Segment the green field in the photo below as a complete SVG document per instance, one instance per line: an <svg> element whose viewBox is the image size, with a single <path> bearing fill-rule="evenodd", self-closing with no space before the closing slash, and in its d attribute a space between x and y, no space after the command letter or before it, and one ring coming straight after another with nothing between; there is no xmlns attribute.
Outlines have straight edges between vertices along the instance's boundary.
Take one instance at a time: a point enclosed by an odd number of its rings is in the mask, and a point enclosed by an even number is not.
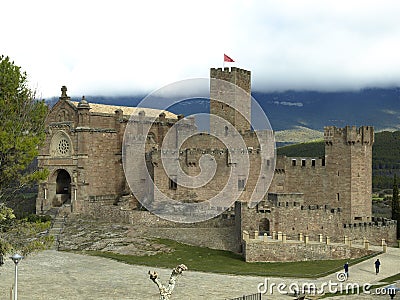
<svg viewBox="0 0 400 300"><path fill-rule="evenodd" d="M342 269L346 260L310 261L305 262L246 263L240 255L227 251L206 248L186 245L171 240L157 239L156 242L163 244L174 250L170 253L165 253L152 256L138 256L124 255L107 252L95 251L85 251L86 254L108 258L134 265L145 265L154 268L160 267L172 269L179 264L186 264L191 271L200 271L212 273L219 273L241 275L268 276L290 277L313 278L324 276ZM352 264L362 261L362 259L348 261Z"/></svg>

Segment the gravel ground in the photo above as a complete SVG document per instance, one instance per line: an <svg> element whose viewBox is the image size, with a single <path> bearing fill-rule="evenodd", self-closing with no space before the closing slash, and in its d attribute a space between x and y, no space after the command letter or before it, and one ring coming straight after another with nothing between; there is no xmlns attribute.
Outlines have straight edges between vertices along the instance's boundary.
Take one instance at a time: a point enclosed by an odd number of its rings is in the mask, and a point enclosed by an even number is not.
<svg viewBox="0 0 400 300"><path fill-rule="evenodd" d="M67 252L48 250L29 256L20 262L19 268L18 295L20 300L43 299L82 299L86 300L91 299L101 300L112 299L118 300L129 299L158 299L157 287L148 277L149 267L130 265L99 257L94 257ZM179 280L173 295L172 299L227 299L257 292L257 286L266 279L261 277L212 274L187 271ZM400 249L389 248L388 253L379 256L382 263L382 272L376 276L373 271L373 264L374 258L350 267L351 277L354 282L375 284L381 279L398 273L400 269ZM14 278L14 265L11 260L7 260L5 265L0 268L0 299L9 299L10 291ZM338 296L333 299L389 299L389 296L364 295ZM167 282L171 270L155 268L163 282ZM292 278L268 278L270 283L277 283L285 282L289 284L297 280ZM294 299L291 296L275 294L264 296L263 299ZM313 281L318 285L329 280L336 281L336 274Z"/></svg>

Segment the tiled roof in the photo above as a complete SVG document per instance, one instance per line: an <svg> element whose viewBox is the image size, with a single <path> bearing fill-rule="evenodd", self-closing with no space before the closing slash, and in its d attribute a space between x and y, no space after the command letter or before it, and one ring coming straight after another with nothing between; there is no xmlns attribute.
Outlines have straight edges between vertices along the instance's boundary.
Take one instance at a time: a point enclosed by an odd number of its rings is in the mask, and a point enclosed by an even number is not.
<svg viewBox="0 0 400 300"><path fill-rule="evenodd" d="M166 117L166 118L175 119L177 118L177 115L168 111L164 110L154 109L151 108L133 107L124 106L110 105L94 103L89 103L91 110L89 111L97 113L115 114L115 111L119 109L122 110L124 115L138 115L140 111L144 111L145 112L145 116L153 117L157 117L163 112L165 113ZM77 101L70 101L74 106L78 107L79 102Z"/></svg>

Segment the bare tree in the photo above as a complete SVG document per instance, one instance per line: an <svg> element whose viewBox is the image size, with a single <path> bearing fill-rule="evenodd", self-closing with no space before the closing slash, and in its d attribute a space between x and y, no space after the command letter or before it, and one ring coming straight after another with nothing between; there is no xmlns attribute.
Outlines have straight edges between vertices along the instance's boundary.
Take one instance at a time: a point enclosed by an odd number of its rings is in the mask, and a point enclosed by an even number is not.
<svg viewBox="0 0 400 300"><path fill-rule="evenodd" d="M182 272L187 270L188 269L184 264L180 264L175 268L173 269L167 286L163 285L158 277L158 273L154 271L152 272L149 271L148 274L150 275L150 279L156 284L159 289L160 295L160 300L170 300L171 295L175 287L177 280L182 274Z"/></svg>

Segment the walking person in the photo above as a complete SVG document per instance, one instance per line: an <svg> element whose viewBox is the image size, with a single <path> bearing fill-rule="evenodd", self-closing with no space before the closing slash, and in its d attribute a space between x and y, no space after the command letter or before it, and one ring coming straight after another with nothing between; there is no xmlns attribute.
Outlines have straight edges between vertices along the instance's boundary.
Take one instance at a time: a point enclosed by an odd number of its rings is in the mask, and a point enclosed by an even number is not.
<svg viewBox="0 0 400 300"><path fill-rule="evenodd" d="M350 277L349 276L349 265L347 261L344 265L344 273L346 274L346 278Z"/></svg>
<svg viewBox="0 0 400 300"><path fill-rule="evenodd" d="M375 262L375 265L376 275L379 273L380 265L381 264L378 258Z"/></svg>

